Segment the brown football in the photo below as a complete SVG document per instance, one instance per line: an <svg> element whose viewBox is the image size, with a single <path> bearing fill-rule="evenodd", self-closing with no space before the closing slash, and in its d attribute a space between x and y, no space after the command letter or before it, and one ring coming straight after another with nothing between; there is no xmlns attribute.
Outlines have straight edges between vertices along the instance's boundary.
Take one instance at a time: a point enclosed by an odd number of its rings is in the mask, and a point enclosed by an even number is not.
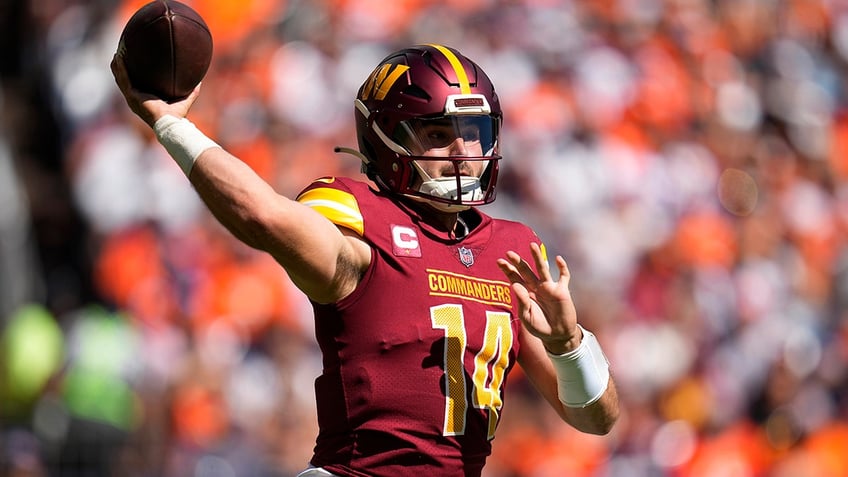
<svg viewBox="0 0 848 477"><path fill-rule="evenodd" d="M138 90L155 95L167 101L172 101L185 98L204 77L211 63L213 48L212 36L206 23L198 13L186 4L172 0L156 0L143 6L132 15L122 31L118 49L121 53L132 85Z"/></svg>

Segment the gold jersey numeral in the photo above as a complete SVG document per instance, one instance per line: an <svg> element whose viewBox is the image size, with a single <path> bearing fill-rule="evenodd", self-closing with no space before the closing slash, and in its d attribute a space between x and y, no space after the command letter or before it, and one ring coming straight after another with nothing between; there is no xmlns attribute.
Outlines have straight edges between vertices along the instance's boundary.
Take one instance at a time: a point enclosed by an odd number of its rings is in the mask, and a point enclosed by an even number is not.
<svg viewBox="0 0 848 477"><path fill-rule="evenodd" d="M487 311L485 333L483 345L474 359L474 370L471 376L472 384L471 395L473 408L488 410L489 415L488 430L488 438L493 439L502 405L501 389L513 342L513 337L509 313L501 312ZM445 374L445 415L442 435L448 436L463 435L465 431L468 406L466 376L464 362L465 352L467 345L467 336L462 305L447 304L431 308L431 321L434 328L443 330L445 334L444 360L443 367Z"/></svg>

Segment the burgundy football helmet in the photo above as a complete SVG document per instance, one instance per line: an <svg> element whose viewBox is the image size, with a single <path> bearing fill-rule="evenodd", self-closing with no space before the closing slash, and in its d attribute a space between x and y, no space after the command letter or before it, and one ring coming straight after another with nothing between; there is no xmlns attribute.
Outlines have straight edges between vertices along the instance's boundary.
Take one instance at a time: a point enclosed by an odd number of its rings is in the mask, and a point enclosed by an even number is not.
<svg viewBox="0 0 848 477"><path fill-rule="evenodd" d="M363 171L381 187L395 193L423 200L442 210L455 211L492 202L495 198L499 153L498 138L502 117L502 111L491 81L480 67L454 49L439 45L420 45L398 51L387 56L371 74L359 90L355 103L356 125L360 154L356 154L363 162ZM458 138L475 145L474 149L483 153L473 156L430 157L422 155L429 149L446 147ZM456 172L453 177L431 179L420 167L419 162L429 160L452 161ZM480 178L460 175L460 166L467 161L486 161L484 172Z"/></svg>

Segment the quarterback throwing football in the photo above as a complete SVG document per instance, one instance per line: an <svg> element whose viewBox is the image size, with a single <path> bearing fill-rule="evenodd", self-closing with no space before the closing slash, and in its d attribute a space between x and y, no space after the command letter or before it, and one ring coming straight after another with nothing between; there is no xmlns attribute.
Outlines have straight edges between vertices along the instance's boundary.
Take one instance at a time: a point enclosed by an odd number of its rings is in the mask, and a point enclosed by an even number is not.
<svg viewBox="0 0 848 477"><path fill-rule="evenodd" d="M173 105L131 88L120 54L113 57L112 72L130 108L153 129L159 141L178 163L215 217L244 243L271 254L313 304L317 340L323 354L323 371L315 383L319 429L313 456L303 476L479 476L491 450L504 400L504 386L515 363L564 421L586 433L607 434L619 416L618 399L607 361L595 336L580 326L568 286L570 276L565 260L558 255L551 270L542 242L527 225L490 217L477 208L494 200L499 168L499 132L503 115L493 85L479 66L454 49L440 45L420 45L394 52L381 61L362 85L354 102L359 149L338 148L358 157L370 182L342 177L324 177L307 186L294 200L281 196L246 165L199 131L186 117L201 88Z"/></svg>

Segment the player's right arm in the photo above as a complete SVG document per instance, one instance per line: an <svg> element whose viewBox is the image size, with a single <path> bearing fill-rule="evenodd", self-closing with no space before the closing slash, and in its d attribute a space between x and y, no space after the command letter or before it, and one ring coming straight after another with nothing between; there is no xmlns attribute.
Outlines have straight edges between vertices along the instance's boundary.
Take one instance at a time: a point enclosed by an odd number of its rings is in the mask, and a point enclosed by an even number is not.
<svg viewBox="0 0 848 477"><path fill-rule="evenodd" d="M355 234L345 234L331 222L310 208L279 194L247 165L220 147L209 147L197 156L190 170L189 178L199 195L218 221L239 239L250 246L270 253L285 269L296 285L311 299L320 303L334 302L346 296L356 287L363 272L370 262L370 247ZM132 88L120 57L116 55L111 65L116 81L131 110L151 127L163 116L184 118L199 94L199 86L186 99L170 104L153 96L142 93Z"/></svg>
<svg viewBox="0 0 848 477"><path fill-rule="evenodd" d="M321 303L336 302L353 291L370 260L370 247L357 236L344 234L330 221L311 208L278 194L247 165L221 148L209 148L201 154L191 172L190 179L198 193L214 216L240 240L252 247L269 252L285 269L295 284L314 301Z"/></svg>

